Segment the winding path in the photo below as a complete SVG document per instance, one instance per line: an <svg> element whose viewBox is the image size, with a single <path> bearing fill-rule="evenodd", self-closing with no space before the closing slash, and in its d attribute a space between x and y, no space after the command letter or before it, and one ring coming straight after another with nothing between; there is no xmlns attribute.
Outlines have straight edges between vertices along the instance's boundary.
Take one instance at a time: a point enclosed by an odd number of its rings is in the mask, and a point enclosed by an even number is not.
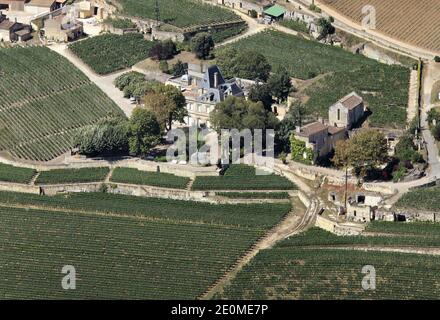
<svg viewBox="0 0 440 320"><path fill-rule="evenodd" d="M130 117L135 105L132 105L128 99L124 98L123 94L120 90L115 87L113 83L116 78L120 75L126 72L131 70L131 68L120 71L103 76L98 75L93 71L83 62L75 55L69 50L66 44L53 44L47 47L68 59L72 63L79 69L94 83L116 103L123 111L127 117Z"/></svg>

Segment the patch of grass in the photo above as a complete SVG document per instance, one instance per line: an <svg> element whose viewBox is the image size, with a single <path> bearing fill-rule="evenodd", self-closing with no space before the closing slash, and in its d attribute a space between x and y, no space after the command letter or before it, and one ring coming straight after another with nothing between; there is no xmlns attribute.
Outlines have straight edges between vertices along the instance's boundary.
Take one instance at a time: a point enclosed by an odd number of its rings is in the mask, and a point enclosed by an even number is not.
<svg viewBox="0 0 440 320"><path fill-rule="evenodd" d="M70 169L56 169L48 171L42 171L37 178L35 184L53 184L72 183L76 183L97 182L104 181L109 172L109 167L100 167L98 168L92 168Z"/></svg>
<svg viewBox="0 0 440 320"><path fill-rule="evenodd" d="M304 33L308 33L309 31L307 25L304 21L296 20L292 20L284 19L279 22L280 25L298 32Z"/></svg>
<svg viewBox="0 0 440 320"><path fill-rule="evenodd" d="M185 189L188 184L190 179L186 177L182 177L171 174L158 172L153 172L141 171L136 169L130 168L116 168L113 172L110 180L113 182L127 183L131 184L146 185L168 188Z"/></svg>

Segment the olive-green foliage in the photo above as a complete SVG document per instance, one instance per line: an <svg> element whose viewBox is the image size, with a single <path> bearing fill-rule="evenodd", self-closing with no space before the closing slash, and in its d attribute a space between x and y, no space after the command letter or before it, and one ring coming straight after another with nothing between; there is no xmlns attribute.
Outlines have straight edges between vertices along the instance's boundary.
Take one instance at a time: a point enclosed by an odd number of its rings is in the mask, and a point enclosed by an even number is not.
<svg viewBox="0 0 440 320"><path fill-rule="evenodd" d="M245 129L275 129L279 122L275 115L271 111L267 111L262 102L256 102L248 101L243 98L233 96L229 96L224 101L217 104L210 115L210 120L213 126L216 130L227 129L236 129L240 130Z"/></svg>
<svg viewBox="0 0 440 320"><path fill-rule="evenodd" d="M312 149L306 147L306 143L303 141L296 139L294 134L292 133L290 137L290 147L292 160L303 163L308 164L313 164L314 154Z"/></svg>
<svg viewBox="0 0 440 320"><path fill-rule="evenodd" d="M227 47L220 49L216 54L216 62L225 77L230 78L236 77L254 80L258 79L259 80L265 81L269 78L270 72L272 68L266 57L261 53L255 50L250 49L246 50L237 50L236 48L227 46Z"/></svg>
<svg viewBox="0 0 440 320"><path fill-rule="evenodd" d="M191 45L191 51L195 54L197 58L202 59L207 59L211 57L211 51L213 50L214 46L214 42L211 34L204 32L200 32L202 33L197 33L191 40L190 47Z"/></svg>
<svg viewBox="0 0 440 320"><path fill-rule="evenodd" d="M141 155L145 155L149 152L151 148L158 144L160 140L160 136L161 132L160 127L155 115L150 111L140 107L136 107L133 112L130 120L129 131L129 147L130 153Z"/></svg>
<svg viewBox="0 0 440 320"><path fill-rule="evenodd" d="M128 121L121 117L120 117L103 120L96 124L82 129L78 131L74 138L74 145L78 147L80 153L88 156L107 155L122 155L128 153Z"/></svg>

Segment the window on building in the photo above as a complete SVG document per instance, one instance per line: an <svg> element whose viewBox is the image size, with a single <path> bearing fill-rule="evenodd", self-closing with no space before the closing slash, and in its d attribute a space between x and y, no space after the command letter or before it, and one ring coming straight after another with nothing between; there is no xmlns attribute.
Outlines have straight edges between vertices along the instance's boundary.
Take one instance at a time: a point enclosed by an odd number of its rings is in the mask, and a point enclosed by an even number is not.
<svg viewBox="0 0 440 320"><path fill-rule="evenodd" d="M340 113L340 109L338 109L337 112L337 120L339 121L341 117Z"/></svg>

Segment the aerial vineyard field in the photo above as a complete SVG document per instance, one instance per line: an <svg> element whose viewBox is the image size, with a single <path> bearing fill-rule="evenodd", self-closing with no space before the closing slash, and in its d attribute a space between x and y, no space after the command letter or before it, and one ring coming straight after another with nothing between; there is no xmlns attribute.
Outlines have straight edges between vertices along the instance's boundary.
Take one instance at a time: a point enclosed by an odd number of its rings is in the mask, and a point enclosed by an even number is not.
<svg viewBox="0 0 440 320"><path fill-rule="evenodd" d="M50 197L15 194L16 204L26 205L28 200L41 199L38 210L9 207L1 199L0 216L2 223L0 240L9 244L0 251L0 259L4 262L0 266L0 298L76 299L80 298L109 299L193 299L198 297L211 285L269 228L279 221L289 208L273 207L264 211L265 220L254 219L252 224L238 225L235 218L243 213L245 219L259 211L263 215L263 210L258 206L248 206L248 210L233 206L206 207L198 209L199 203L181 201L176 204L181 210L171 209L169 200L147 199L101 194L62 196ZM61 270L64 265L71 265L75 267L77 278L75 290L63 290L61 286L62 275ZM56 210L53 203L63 203L70 211ZM210 221L204 217L215 216L217 221ZM73 212L80 204L82 212ZM195 215L190 208L201 213Z"/></svg>
<svg viewBox="0 0 440 320"><path fill-rule="evenodd" d="M130 67L142 60L148 58L150 50L153 46L154 42L146 40L142 34L134 34L130 33L125 35L107 34L91 38L71 44L69 47L74 53L97 73L103 75L122 69Z"/></svg>
<svg viewBox="0 0 440 320"><path fill-rule="evenodd" d="M254 167L242 165L232 165L226 172L224 176L197 176L193 183L192 188L194 190L291 190L295 189L295 185L291 181L284 177L275 174L263 175L257 175Z"/></svg>
<svg viewBox="0 0 440 320"><path fill-rule="evenodd" d="M290 211L290 204L286 203L258 204L244 204L234 205L226 204L218 205L200 202L196 202L166 199L146 198L116 194L94 193L82 193L62 194L54 196L41 196L22 193L0 192L0 203L11 205L19 205L36 206L50 209L65 210L72 210L125 215L176 220L183 221L196 221L206 223L234 225L239 227L260 228L268 228Z"/></svg>
<svg viewBox="0 0 440 320"><path fill-rule="evenodd" d="M216 6L204 3L200 0L159 0L160 19L164 22L182 28L194 26L228 22L240 20L239 16L229 10ZM143 18L156 19L155 8L156 0L117 0L122 6L122 13L131 16Z"/></svg>
<svg viewBox="0 0 440 320"><path fill-rule="evenodd" d="M440 257L436 256L373 251L344 250L337 247L342 244L356 244L356 237L339 237L320 230L312 230L281 242L273 248L261 251L251 262L240 271L230 285L225 288L223 292L218 293L214 298L231 299L438 299L440 284ZM361 272L365 265L374 266L376 273L376 290L364 290L361 284L365 274Z"/></svg>
<svg viewBox="0 0 440 320"><path fill-rule="evenodd" d="M72 183L91 182L95 182L104 181L109 172L110 171L108 167L101 167L99 168L92 168L70 169L58 169L47 171L42 171L37 178L35 184L53 184Z"/></svg>
<svg viewBox="0 0 440 320"><path fill-rule="evenodd" d="M72 64L63 57L44 47L16 47L12 48L0 48L0 150L9 152L12 156L31 160L46 161L54 158L69 150L72 146L72 137L79 128L92 124L105 117L111 112L123 114L117 105Z"/></svg>
<svg viewBox="0 0 440 320"><path fill-rule="evenodd" d="M355 91L363 97L372 113L369 119L371 126L401 128L406 125L406 111L408 104L409 78L410 70L404 67L386 65L360 55L356 55L337 47L325 45L315 41L311 41L295 36L275 31L266 31L246 38L230 45L241 50L257 51L264 55L275 70L280 67L287 68L293 78L308 79L325 74L323 78L317 80L305 92L308 98L306 105L309 112L317 117L328 117L328 107L350 92Z"/></svg>
<svg viewBox="0 0 440 320"><path fill-rule="evenodd" d="M426 210L436 212L440 212L440 187L431 187L427 188L422 188L409 192L405 194L399 199L395 205L395 207L405 209Z"/></svg>
<svg viewBox="0 0 440 320"><path fill-rule="evenodd" d="M366 4L374 7L376 12L376 29L386 35L404 42L436 52L440 52L440 21L438 18L440 15L440 8L437 1L431 0L350 0L320 0L316 3L321 3L333 9L357 23L361 23L363 18L362 9Z"/></svg>
<svg viewBox="0 0 440 320"><path fill-rule="evenodd" d="M136 169L130 168L117 168L113 171L110 181L115 182L143 185L148 185L160 187L169 188L185 189L188 184L190 179L186 177L182 177L171 174L158 172L154 172L142 171Z"/></svg>
<svg viewBox="0 0 440 320"><path fill-rule="evenodd" d="M27 168L16 167L11 165L0 163L0 181L20 183L29 183L36 173L36 170Z"/></svg>

